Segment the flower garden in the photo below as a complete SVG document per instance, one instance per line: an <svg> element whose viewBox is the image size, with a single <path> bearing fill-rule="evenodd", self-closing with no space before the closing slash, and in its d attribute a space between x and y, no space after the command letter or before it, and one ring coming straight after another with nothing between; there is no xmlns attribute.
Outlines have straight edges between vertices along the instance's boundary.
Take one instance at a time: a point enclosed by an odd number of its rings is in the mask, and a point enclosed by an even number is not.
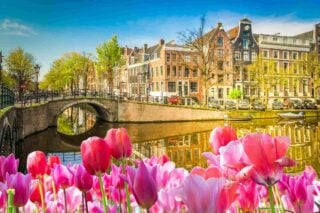
<svg viewBox="0 0 320 213"><path fill-rule="evenodd" d="M319 212L320 196L320 183L317 178L317 174L312 167L306 167L301 174L293 175L285 174L283 168L289 166L294 166L295 162L286 156L291 141L286 137L272 137L268 134L250 133L241 138L237 138L236 132L230 125L222 128L216 128L211 133L209 141L212 148L212 152L203 153L203 157L207 158L208 164L207 168L195 167L189 172L183 168L176 168L174 163L167 156L153 157L133 162L130 158L132 151L131 139L126 130L122 128L109 130L105 138L91 137L81 143L82 164L76 165L62 165L58 156L47 156L41 151L29 153L27 160L27 174L17 172L19 161L12 154L7 157L0 155L0 212L46 212L50 213L71 212L178 212L218 212L241 212L245 213L254 212L297 212L302 213Z"/></svg>

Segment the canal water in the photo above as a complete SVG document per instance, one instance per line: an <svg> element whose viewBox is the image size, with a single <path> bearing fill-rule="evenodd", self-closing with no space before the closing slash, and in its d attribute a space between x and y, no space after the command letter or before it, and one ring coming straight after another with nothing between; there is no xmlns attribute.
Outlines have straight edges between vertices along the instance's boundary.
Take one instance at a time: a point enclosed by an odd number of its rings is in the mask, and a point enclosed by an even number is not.
<svg viewBox="0 0 320 213"><path fill-rule="evenodd" d="M16 146L17 155L20 159L21 171L24 167L28 153L39 149L49 155L52 154L60 156L64 164L81 162L80 149L80 145L82 141L91 136L95 136L104 137L108 129L113 128L123 127L127 129L133 141L134 158L149 157L154 155L159 156L167 154L171 160L175 162L178 167L182 167L189 169L195 166L206 166L206 160L200 153L212 150L208 142L210 133L215 127L221 127L226 125L230 125L236 129L238 137L241 137L248 133L253 132L268 133L273 136L288 136L291 140L291 145L288 155L297 161L297 166L287 169L287 172L294 173L304 170L306 165L312 165L318 171L320 171L320 130L318 118L308 118L304 120L293 120L287 121L276 119L269 119L246 121L235 121L231 122L219 121L183 122L153 123L108 123L97 120L95 114L94 109L87 105L83 105L70 108L63 112L58 119L58 124L57 128L50 128L42 132L30 136Z"/></svg>

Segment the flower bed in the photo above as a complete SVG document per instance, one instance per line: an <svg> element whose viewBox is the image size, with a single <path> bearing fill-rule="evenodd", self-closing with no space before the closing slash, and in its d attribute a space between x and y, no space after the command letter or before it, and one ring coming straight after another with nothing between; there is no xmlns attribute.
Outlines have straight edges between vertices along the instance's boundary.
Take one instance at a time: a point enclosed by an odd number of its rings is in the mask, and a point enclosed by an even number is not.
<svg viewBox="0 0 320 213"><path fill-rule="evenodd" d="M41 151L29 153L27 160L27 174L23 174L17 171L19 161L11 154L7 157L0 156L0 208L1 212L131 212L143 211L152 212L262 212L318 212L318 202L320 185L316 177L316 173L311 167L307 167L303 173L294 176L286 175L282 169L287 166L292 166L296 163L286 156L290 143L288 137L272 137L267 134L252 133L238 139L235 130L228 126L223 128L216 128L211 133L209 141L213 152L202 153L204 157L208 159L208 168L195 167L189 172L182 168L176 168L174 163L166 156L158 157L131 162L130 158L132 151L131 140L126 130L122 128L109 130L105 138L91 137L81 143L82 164L76 165L62 165L58 156L47 156Z"/></svg>

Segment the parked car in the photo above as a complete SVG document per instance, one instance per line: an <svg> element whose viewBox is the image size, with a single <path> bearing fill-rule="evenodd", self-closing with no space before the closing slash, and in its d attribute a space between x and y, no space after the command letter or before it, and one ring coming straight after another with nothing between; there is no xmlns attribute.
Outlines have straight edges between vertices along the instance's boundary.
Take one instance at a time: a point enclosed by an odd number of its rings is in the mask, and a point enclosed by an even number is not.
<svg viewBox="0 0 320 213"><path fill-rule="evenodd" d="M316 103L312 100L308 99L304 99L302 103L304 108L307 109L317 109L317 107Z"/></svg>
<svg viewBox="0 0 320 213"><path fill-rule="evenodd" d="M209 100L208 107L211 108L220 109L221 106L220 105L218 100L211 100L210 102Z"/></svg>
<svg viewBox="0 0 320 213"><path fill-rule="evenodd" d="M244 100L240 100L238 107L239 110L249 110L250 108L249 100L247 99L242 99Z"/></svg>
<svg viewBox="0 0 320 213"><path fill-rule="evenodd" d="M255 102L254 100L253 107L254 110L259 110L263 111L267 108L266 107L260 100L256 100Z"/></svg>
<svg viewBox="0 0 320 213"><path fill-rule="evenodd" d="M296 98L292 98L290 99L286 99L283 103L284 108L291 109L289 108L298 109L303 109L303 105L301 99Z"/></svg>
<svg viewBox="0 0 320 213"><path fill-rule="evenodd" d="M284 108L284 107L281 101L276 100L274 101L273 101L272 105L272 109L275 110L283 110Z"/></svg>
<svg viewBox="0 0 320 213"><path fill-rule="evenodd" d="M232 109L236 110L236 102L232 100L227 100L225 103L225 109L228 110L232 110Z"/></svg>
<svg viewBox="0 0 320 213"><path fill-rule="evenodd" d="M176 105L181 104L181 98L178 96L170 96L172 97L168 97L168 103L171 104L175 104Z"/></svg>

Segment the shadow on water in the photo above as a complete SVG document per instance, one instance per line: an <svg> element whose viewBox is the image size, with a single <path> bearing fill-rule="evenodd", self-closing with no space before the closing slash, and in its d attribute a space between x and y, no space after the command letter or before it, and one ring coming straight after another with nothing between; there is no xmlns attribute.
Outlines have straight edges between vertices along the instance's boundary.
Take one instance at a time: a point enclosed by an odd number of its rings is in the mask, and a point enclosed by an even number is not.
<svg viewBox="0 0 320 213"><path fill-rule="evenodd" d="M289 156L297 161L297 166L287 169L287 172L295 173L303 170L306 165L312 165L318 172L320 168L319 163L320 158L319 149L319 139L320 133L317 118L309 118L305 120L292 120L286 121L275 119L267 119L242 122L207 121L199 122L181 122L159 123L110 123L98 121L87 131L83 133L75 135L67 135L58 133L56 128L50 128L43 132L28 137L17 146L18 155L21 160L21 165L25 165L25 160L29 152L37 150L41 150L48 154L52 154L59 155L64 163L80 163L81 159L79 151L81 142L89 137L94 136L104 137L110 128L114 128L123 127L127 129L132 139L135 152L135 157L148 157L154 155L159 156L166 153L175 163L179 167L183 167L189 169L195 166L206 166L206 159L202 157L201 153L212 150L208 142L210 133L213 128L228 125L232 125L236 130L239 138L251 132L267 133L273 136L279 135L291 137L291 146L288 153Z"/></svg>

